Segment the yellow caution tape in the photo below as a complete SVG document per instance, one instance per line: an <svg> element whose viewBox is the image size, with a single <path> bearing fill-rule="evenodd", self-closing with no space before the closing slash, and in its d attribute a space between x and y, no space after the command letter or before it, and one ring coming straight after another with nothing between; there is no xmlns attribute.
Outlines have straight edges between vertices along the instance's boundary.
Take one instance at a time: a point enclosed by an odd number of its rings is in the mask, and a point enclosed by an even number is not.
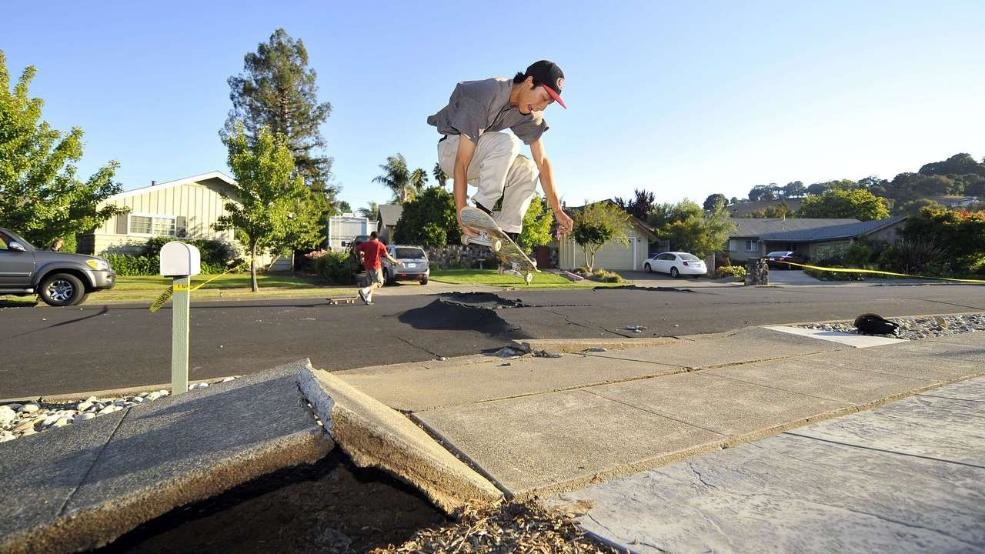
<svg viewBox="0 0 985 554"><path fill-rule="evenodd" d="M985 283L985 280L975 279L965 279L941 277L936 277L906 274L886 271L865 269L841 268L832 268L782 261L777 262L794 266L821 271L841 273L859 273L885 275L892 276L922 279L939 280L954 282L969 283Z"/></svg>
<svg viewBox="0 0 985 554"><path fill-rule="evenodd" d="M209 279L193 287L189 285L178 284L176 285L169 285L150 307L149 311L153 313L157 311L172 297L174 292L191 292L197 290L218 278L233 270L235 268L230 268L220 274L215 275Z"/></svg>

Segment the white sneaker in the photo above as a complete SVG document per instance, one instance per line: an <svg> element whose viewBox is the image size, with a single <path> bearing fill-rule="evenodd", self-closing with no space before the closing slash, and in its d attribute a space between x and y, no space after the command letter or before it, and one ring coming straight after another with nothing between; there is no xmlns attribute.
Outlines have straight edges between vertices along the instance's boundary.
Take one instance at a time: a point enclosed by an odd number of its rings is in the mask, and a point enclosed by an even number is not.
<svg viewBox="0 0 985 554"><path fill-rule="evenodd" d="M372 298L373 294L373 292L371 288L368 293L365 295L367 304L373 304Z"/></svg>
<svg viewBox="0 0 985 554"><path fill-rule="evenodd" d="M362 288L358 290L359 297L367 305L371 303L371 302L367 294L367 288Z"/></svg>
<svg viewBox="0 0 985 554"><path fill-rule="evenodd" d="M486 232L480 230L478 236L465 236L468 243L488 247L492 247L493 241Z"/></svg>

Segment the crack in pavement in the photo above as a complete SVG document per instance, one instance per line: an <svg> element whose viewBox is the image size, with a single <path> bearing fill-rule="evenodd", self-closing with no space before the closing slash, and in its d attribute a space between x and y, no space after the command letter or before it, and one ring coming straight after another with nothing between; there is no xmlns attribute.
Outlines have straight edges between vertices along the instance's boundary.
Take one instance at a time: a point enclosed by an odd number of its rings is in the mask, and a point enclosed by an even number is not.
<svg viewBox="0 0 985 554"><path fill-rule="evenodd" d="M833 440L787 431L782 434L831 444L864 450L920 459L936 462L958 465L972 468L985 470L985 466L940 458L885 449Z"/></svg>

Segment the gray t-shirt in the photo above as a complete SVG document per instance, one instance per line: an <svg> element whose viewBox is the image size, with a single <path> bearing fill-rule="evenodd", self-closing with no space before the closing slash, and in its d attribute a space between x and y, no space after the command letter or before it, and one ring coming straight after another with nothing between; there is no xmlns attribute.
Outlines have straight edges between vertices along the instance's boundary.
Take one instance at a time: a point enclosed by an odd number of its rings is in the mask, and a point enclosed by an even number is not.
<svg viewBox="0 0 985 554"><path fill-rule="evenodd" d="M509 98L512 86L512 80L503 78L492 78L483 80L459 82L450 97L448 105L435 114L427 117L427 124L436 126L439 133L445 135L465 135L475 142L483 132L511 129L515 135L528 145L538 140L548 128L546 121L532 113L524 115L510 105Z"/></svg>

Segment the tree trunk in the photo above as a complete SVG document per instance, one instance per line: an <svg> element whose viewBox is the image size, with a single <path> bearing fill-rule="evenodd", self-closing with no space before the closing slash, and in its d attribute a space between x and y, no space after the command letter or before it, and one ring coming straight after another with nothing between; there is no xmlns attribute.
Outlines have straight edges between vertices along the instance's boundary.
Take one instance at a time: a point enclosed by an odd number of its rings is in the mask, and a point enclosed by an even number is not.
<svg viewBox="0 0 985 554"><path fill-rule="evenodd" d="M256 260L257 248L255 243L251 247L251 259L250 263L251 271L251 291L255 293L258 291L258 287L256 269Z"/></svg>

